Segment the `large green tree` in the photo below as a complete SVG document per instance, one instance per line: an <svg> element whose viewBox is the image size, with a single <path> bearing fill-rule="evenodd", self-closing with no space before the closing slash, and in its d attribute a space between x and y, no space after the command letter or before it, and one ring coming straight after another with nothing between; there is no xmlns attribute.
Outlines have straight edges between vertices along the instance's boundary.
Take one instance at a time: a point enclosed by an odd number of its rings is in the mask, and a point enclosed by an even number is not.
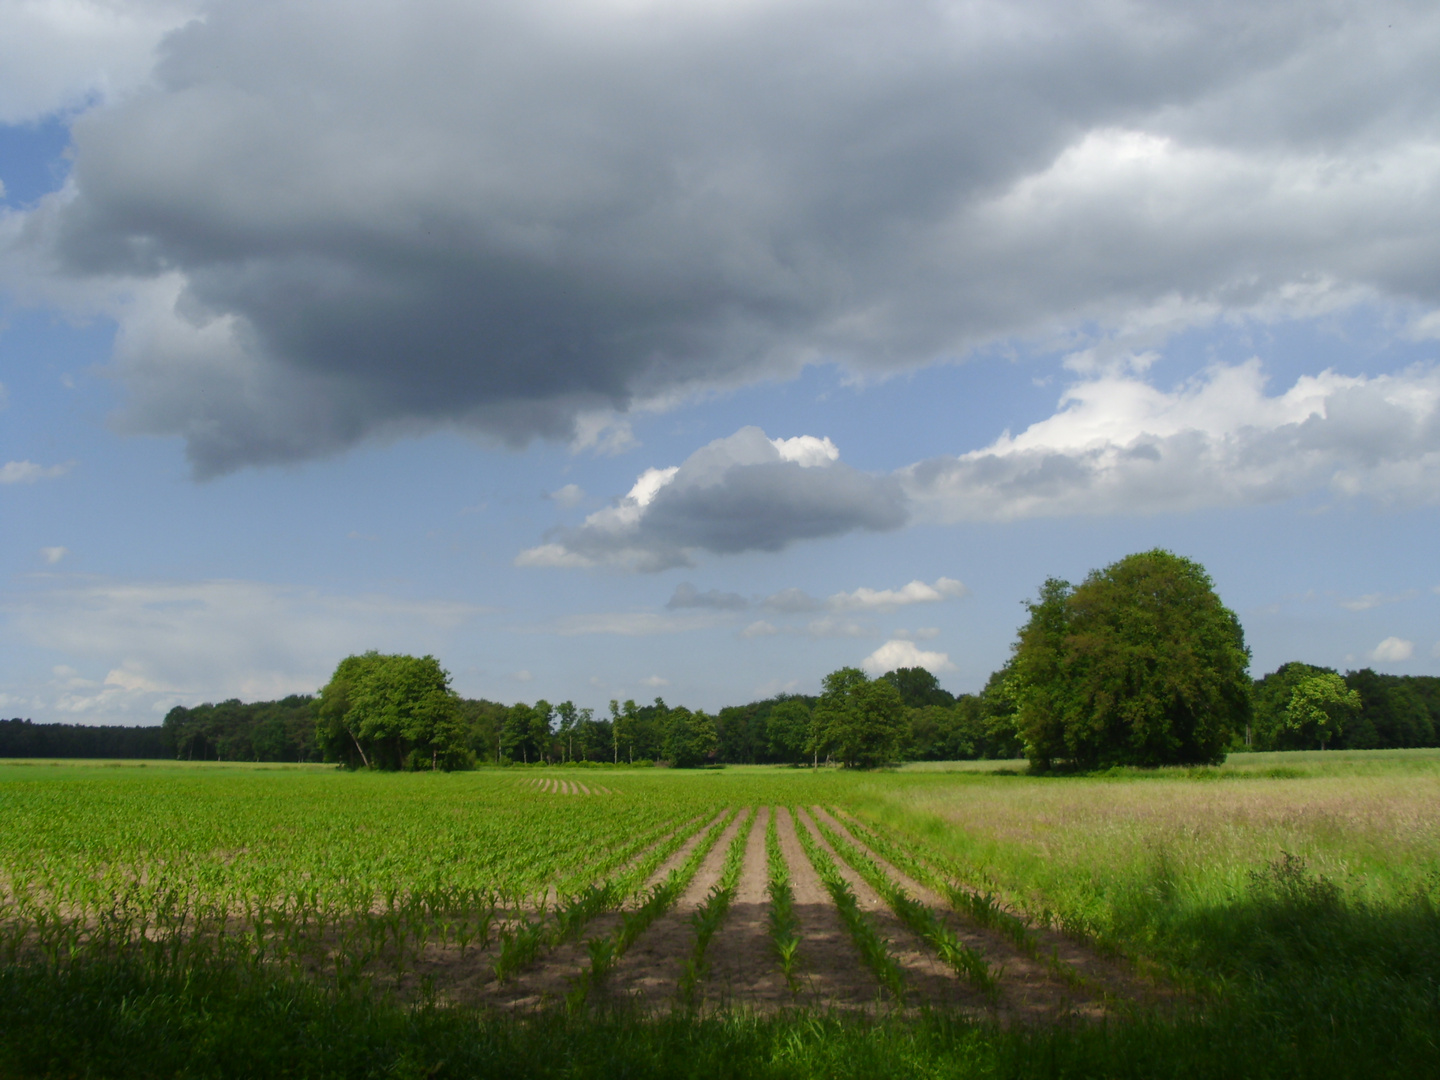
<svg viewBox="0 0 1440 1080"><path fill-rule="evenodd" d="M872 768L897 760L905 732L904 705L898 689L883 678L871 681L859 668L842 668L825 677L822 694L812 714L812 747L815 753L833 753L845 767Z"/></svg>
<svg viewBox="0 0 1440 1080"><path fill-rule="evenodd" d="M1006 689L1017 703L1016 726L1033 766L1044 769L1060 764L1083 769L1129 764L1147 766L1222 761L1233 732L1243 729L1250 715L1249 655L1237 617L1221 603L1204 568L1191 560L1160 549L1130 556L1090 575L1078 587L1054 578L1045 582L1016 643Z"/></svg>
<svg viewBox="0 0 1440 1080"><path fill-rule="evenodd" d="M316 701L316 734L327 761L380 769L457 768L470 764L459 700L449 684L449 675L432 656L387 655L372 651L344 658Z"/></svg>

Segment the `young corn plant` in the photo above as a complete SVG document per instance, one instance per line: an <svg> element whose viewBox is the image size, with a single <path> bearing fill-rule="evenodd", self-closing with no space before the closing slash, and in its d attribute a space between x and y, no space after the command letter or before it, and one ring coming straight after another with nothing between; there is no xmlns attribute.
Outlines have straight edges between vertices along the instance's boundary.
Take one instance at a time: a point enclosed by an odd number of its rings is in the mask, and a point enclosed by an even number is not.
<svg viewBox="0 0 1440 1080"><path fill-rule="evenodd" d="M792 810L798 839L808 859L829 893L854 943L868 967L897 1000L903 1003L906 991L903 974L887 943L860 909L856 897L828 854L823 850L797 815Z"/></svg>
<svg viewBox="0 0 1440 1080"><path fill-rule="evenodd" d="M742 822L728 848L720 879L701 906L691 917L697 933L691 955L685 960L679 987L680 1000L688 1008L694 1008L696 989L708 972L707 948L711 939L722 923L732 901L739 881L748 840L755 812L752 808Z"/></svg>
<svg viewBox="0 0 1440 1080"><path fill-rule="evenodd" d="M1035 931L1025 920L1003 907L995 894L963 886L955 878L944 873L851 814L844 814L843 818L851 832L873 850L916 879L936 890L954 910L976 924L996 931L1012 943L1020 952L1046 965L1059 978L1071 986L1084 987L1090 983L1074 966L1061 959L1055 951L1045 952Z"/></svg>
<svg viewBox="0 0 1440 1080"><path fill-rule="evenodd" d="M930 945L944 962L993 1001L999 995L999 980L981 955L959 940L931 909L910 896L903 888L861 851L816 817L815 825L830 845L883 899L904 925Z"/></svg>
<svg viewBox="0 0 1440 1080"><path fill-rule="evenodd" d="M543 907L537 919L524 921L518 927L502 932L500 953L492 966L498 981L505 982L532 963L544 951L579 937L585 926L602 913L618 908L632 892L635 880L648 878L656 866L681 846L696 830L687 826L679 829L630 867L619 879L587 884L580 892L567 898L557 906L552 920L546 920Z"/></svg>
<svg viewBox="0 0 1440 1080"><path fill-rule="evenodd" d="M608 947L591 942L586 946L590 953L591 963L576 980L567 996L567 1007L573 1011L583 1007L592 992L605 981L614 965L640 934L675 903L734 816L734 812L728 812L717 818L682 865L672 870L666 878L649 890L640 906L623 914L620 928L603 940L610 942ZM597 957L604 960L604 964L597 964Z"/></svg>
<svg viewBox="0 0 1440 1080"><path fill-rule="evenodd" d="M780 964L792 997L798 994L800 986L797 970L801 937L798 919L794 911L794 895L790 883L789 873L780 844L775 813L772 809L766 829L767 875L767 893L770 901L768 923L772 948Z"/></svg>

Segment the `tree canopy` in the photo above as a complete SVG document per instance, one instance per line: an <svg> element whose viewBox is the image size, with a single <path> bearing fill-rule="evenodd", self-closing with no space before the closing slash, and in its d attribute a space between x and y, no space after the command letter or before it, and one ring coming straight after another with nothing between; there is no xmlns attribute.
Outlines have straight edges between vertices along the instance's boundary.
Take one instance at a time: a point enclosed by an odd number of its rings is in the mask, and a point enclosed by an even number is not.
<svg viewBox="0 0 1440 1080"><path fill-rule="evenodd" d="M1090 575L1078 587L1057 579L1046 580L1014 647L1008 690L1017 703L1016 726L1033 766L1044 769L1061 764L1076 768L1203 763L1222 761L1233 732L1242 729L1250 717L1249 655L1238 618L1219 601L1206 570L1191 560L1160 549L1130 556Z"/></svg>
<svg viewBox="0 0 1440 1080"><path fill-rule="evenodd" d="M825 676L822 695L812 714L813 751L833 754L845 767L872 768L898 760L905 729L904 705L900 693L892 683L883 678L871 681L860 669L847 667Z"/></svg>
<svg viewBox="0 0 1440 1080"><path fill-rule="evenodd" d="M342 659L329 683L321 690L317 705L317 737L327 759L353 766L384 769L453 768L470 764L458 696L450 689L450 677L433 656L386 655L371 651Z"/></svg>

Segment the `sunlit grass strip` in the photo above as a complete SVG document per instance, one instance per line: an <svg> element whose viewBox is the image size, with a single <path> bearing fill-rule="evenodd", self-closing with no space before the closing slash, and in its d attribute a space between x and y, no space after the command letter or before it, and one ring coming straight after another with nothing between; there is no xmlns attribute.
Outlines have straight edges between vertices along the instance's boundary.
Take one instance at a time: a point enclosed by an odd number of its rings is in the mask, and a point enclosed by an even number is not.
<svg viewBox="0 0 1440 1080"><path fill-rule="evenodd" d="M772 808L766 827L767 876L767 893L770 901L768 923L771 945L780 964L792 996L798 993L799 983L796 970L801 939L799 921L794 910L794 896L789 873L779 839L776 808Z"/></svg>
<svg viewBox="0 0 1440 1080"><path fill-rule="evenodd" d="M648 927L677 901L737 811L724 812L709 829L682 865L672 870L665 880L651 888L639 908L623 913L621 926L613 934L593 939L587 943L590 964L576 981L567 997L567 1004L572 1010L583 1006L592 991L604 982L621 956Z"/></svg>
<svg viewBox="0 0 1440 1080"><path fill-rule="evenodd" d="M886 902L903 924L932 947L941 959L993 1001L999 997L999 981L982 956L957 938L930 908L915 899L868 857L816 817L814 821L817 828L830 845Z"/></svg>
<svg viewBox="0 0 1440 1080"><path fill-rule="evenodd" d="M819 846L797 814L792 811L796 835L809 861L830 894L848 931L862 958L878 979L898 1001L904 1002L906 990L902 971L884 939L878 933L873 924L860 909L855 895L827 853Z"/></svg>
<svg viewBox="0 0 1440 1080"><path fill-rule="evenodd" d="M702 905L691 917L696 930L696 936L691 955L685 961L679 986L679 998L688 1007L693 1006L696 989L708 972L707 950L711 939L720 926L732 902L741 873L748 841L756 810L750 808L727 850L721 877Z"/></svg>

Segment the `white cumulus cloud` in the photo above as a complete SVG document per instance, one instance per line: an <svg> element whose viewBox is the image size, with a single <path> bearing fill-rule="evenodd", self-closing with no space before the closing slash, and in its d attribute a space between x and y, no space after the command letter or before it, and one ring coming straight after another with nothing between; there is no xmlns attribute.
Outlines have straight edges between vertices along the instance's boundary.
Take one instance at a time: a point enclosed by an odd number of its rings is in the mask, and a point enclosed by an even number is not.
<svg viewBox="0 0 1440 1080"><path fill-rule="evenodd" d="M1377 662L1384 663L1396 663L1408 660L1412 657L1414 650L1413 642L1392 635L1379 643L1371 653L1371 658Z"/></svg>
<svg viewBox="0 0 1440 1080"><path fill-rule="evenodd" d="M862 587L850 593L839 593L829 598L828 605L833 611L884 611L920 603L931 603L949 599L961 599L970 592L960 581L942 576L932 586L917 579L897 590L892 589L878 590Z"/></svg>
<svg viewBox="0 0 1440 1080"><path fill-rule="evenodd" d="M1109 375L1075 384L1067 390L1056 413L1013 436L1007 433L982 449L922 462L900 471L916 518L942 521L995 520L1048 516L1150 513L1279 501L1318 489L1342 496L1414 503L1440 502L1440 367L1417 367L1394 375L1345 376L1329 371L1301 378L1283 394L1268 395L1259 362L1217 366L1174 390L1164 391L1134 376Z"/></svg>
<svg viewBox="0 0 1440 1080"><path fill-rule="evenodd" d="M878 676L898 668L916 667L923 668L935 674L955 670L946 653L922 650L913 641L904 639L892 639L882 645L863 660L861 666L869 675Z"/></svg>

